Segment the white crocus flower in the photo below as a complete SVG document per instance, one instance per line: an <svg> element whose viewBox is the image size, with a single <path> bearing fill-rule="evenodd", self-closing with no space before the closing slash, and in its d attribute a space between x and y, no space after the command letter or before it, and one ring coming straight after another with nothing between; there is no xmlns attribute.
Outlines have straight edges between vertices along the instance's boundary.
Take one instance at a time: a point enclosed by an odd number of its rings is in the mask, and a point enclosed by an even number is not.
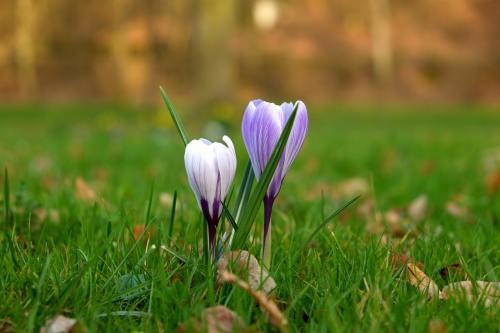
<svg viewBox="0 0 500 333"><path fill-rule="evenodd" d="M210 248L213 256L215 249L215 241L216 231L219 219L222 212L222 203L228 192L234 178L237 163L235 151L233 143L229 137L225 136L222 139L226 145L204 139L193 140L186 146L184 160L190 186L195 194L199 206L208 224L208 232Z"/></svg>

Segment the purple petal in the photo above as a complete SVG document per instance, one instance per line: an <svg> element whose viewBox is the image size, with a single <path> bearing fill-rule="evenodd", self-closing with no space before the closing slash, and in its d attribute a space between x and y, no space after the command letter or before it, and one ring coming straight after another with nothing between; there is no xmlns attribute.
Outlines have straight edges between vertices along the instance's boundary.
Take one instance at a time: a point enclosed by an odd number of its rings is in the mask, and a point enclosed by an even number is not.
<svg viewBox="0 0 500 333"><path fill-rule="evenodd" d="M298 105L298 108L293 127L290 134L285 150L284 154L284 162L282 178L284 177L290 166L296 157L301 148L306 136L308 128L308 119L307 110L305 104L301 101L297 101ZM287 120L290 116L293 110L293 105L290 103L283 103L281 106Z"/></svg>
<svg viewBox="0 0 500 333"><path fill-rule="evenodd" d="M244 115L242 127L243 137L252 165L256 177L258 180L269 160L269 159L282 131L282 120L284 117L279 106L271 103L264 102L260 102L256 108L252 101L247 108Z"/></svg>
<svg viewBox="0 0 500 333"><path fill-rule="evenodd" d="M279 108L277 105L259 100L254 100L249 103L244 114L242 126L243 137L252 165L256 178L259 179L268 162L286 123L293 110L294 106L292 103L283 103ZM288 169L298 153L304 141L308 125L307 111L303 102L299 101L297 115L285 149L269 186L266 197L274 199L280 190L282 182Z"/></svg>

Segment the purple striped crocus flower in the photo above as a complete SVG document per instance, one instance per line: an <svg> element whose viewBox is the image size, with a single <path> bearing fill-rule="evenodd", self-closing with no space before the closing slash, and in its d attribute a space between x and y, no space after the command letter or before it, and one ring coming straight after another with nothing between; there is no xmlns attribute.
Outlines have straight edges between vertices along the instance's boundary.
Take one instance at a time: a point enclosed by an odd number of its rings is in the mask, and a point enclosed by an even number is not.
<svg viewBox="0 0 500 333"><path fill-rule="evenodd" d="M284 103L279 106L273 103L266 102L261 100L253 100L248 105L243 116L242 129L243 137L246 148L249 154L253 170L257 179L259 179L269 160L289 117L294 109L295 104L289 103ZM265 262L269 264L270 258L270 245L271 215L273 204L279 192L285 176L289 168L299 151L304 141L308 127L308 118L306 106L302 101L297 101L298 107L295 121L288 139L287 143L268 189L264 198L264 218L263 241L263 258Z"/></svg>
<svg viewBox="0 0 500 333"><path fill-rule="evenodd" d="M186 146L184 158L189 183L195 195L200 208L208 225L208 235L211 254L213 259L215 258L215 240L217 227L222 210L222 203L228 192L234 178L237 163L234 145L229 137L224 136L222 140L226 143L226 145L216 142L211 142L205 139L193 140Z"/></svg>

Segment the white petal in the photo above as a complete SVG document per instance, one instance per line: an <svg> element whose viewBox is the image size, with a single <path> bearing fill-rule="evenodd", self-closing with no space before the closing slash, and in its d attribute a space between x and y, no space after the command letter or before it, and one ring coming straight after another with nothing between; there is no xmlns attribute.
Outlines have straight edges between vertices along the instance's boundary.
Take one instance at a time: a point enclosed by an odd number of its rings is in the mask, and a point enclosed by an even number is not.
<svg viewBox="0 0 500 333"><path fill-rule="evenodd" d="M218 170L220 175L221 185L220 200L223 201L227 194L234 178L237 163L235 151L234 146L230 138L224 135L223 140L227 145L227 147L221 144L214 144L217 161Z"/></svg>
<svg viewBox="0 0 500 333"><path fill-rule="evenodd" d="M216 162L215 155L212 148L211 149L212 144L207 144L207 140L192 140L187 146L185 152L185 164L189 182L196 196L198 203L201 209L201 200L206 200L209 205L210 213L212 213L212 203L215 201L218 174L216 166Z"/></svg>

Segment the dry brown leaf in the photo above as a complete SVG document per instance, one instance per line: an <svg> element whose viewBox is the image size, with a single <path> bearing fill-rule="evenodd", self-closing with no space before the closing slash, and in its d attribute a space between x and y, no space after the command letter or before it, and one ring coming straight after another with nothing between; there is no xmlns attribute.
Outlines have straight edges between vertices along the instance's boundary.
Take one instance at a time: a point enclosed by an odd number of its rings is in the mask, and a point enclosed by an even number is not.
<svg viewBox="0 0 500 333"><path fill-rule="evenodd" d="M133 226L133 234L134 240L137 240L145 231L145 224L138 224ZM150 227L150 228L147 232L147 233L143 238L144 241L146 242L154 235L155 231L156 230L152 227Z"/></svg>
<svg viewBox="0 0 500 333"><path fill-rule="evenodd" d="M402 267L406 267L407 263L411 260L410 259L407 253L392 252L390 258L390 264L393 269L396 270L400 269Z"/></svg>
<svg viewBox="0 0 500 333"><path fill-rule="evenodd" d="M373 219L374 215L374 202L372 198L369 198L361 203L356 207L356 211L357 215L366 220Z"/></svg>
<svg viewBox="0 0 500 333"><path fill-rule="evenodd" d="M270 294L276 287L276 284L273 278L271 277L266 269L261 267L255 257L247 251L236 250L225 254L219 260L217 271L217 282L222 285L222 272L227 271L231 271L231 267L236 271L233 271L247 281L252 289L255 290L262 289L266 294Z"/></svg>
<svg viewBox="0 0 500 333"><path fill-rule="evenodd" d="M428 329L428 333L446 333L447 331L447 327L445 323L439 319L433 319L429 322Z"/></svg>
<svg viewBox="0 0 500 333"><path fill-rule="evenodd" d="M288 322L287 320L274 301L267 297L267 296L264 292L260 291L253 290L247 282L243 281L233 274L228 271L222 271L221 274L221 282L226 283L233 284L237 286L246 292L255 299L260 306L263 312L266 313L271 324L279 328L283 332L288 332Z"/></svg>
<svg viewBox="0 0 500 333"><path fill-rule="evenodd" d="M35 208L33 212L35 217L38 222L44 222L47 216L47 212L45 208L39 207L41 208Z"/></svg>
<svg viewBox="0 0 500 333"><path fill-rule="evenodd" d="M399 209L391 209L384 214L384 219L390 229L390 232L394 238L395 237L399 238L405 235L408 228L408 221L402 218L401 214Z"/></svg>
<svg viewBox="0 0 500 333"><path fill-rule="evenodd" d="M60 216L58 211L54 209L45 210L47 209L41 207L39 207L41 208L35 208L33 212L35 217L38 222L43 222L48 219L56 223L60 221Z"/></svg>
<svg viewBox="0 0 500 333"><path fill-rule="evenodd" d="M365 179L360 177L355 177L343 181L339 183L333 188L331 193L333 198L350 198L354 197L358 195L365 195L369 194L370 190L369 182Z"/></svg>
<svg viewBox="0 0 500 333"><path fill-rule="evenodd" d="M454 201L449 201L446 205L446 209L447 213L453 217L461 219L466 219L470 217L469 211L468 211L467 207L463 206L458 203Z"/></svg>
<svg viewBox="0 0 500 333"><path fill-rule="evenodd" d="M469 280L469 278L468 274L464 271L459 263L455 263L445 266L439 270L440 275L443 280L447 281L450 279L450 275L458 276L462 278L462 279Z"/></svg>
<svg viewBox="0 0 500 333"><path fill-rule="evenodd" d="M411 262L406 264L407 270L407 276L410 284L418 288L422 293L426 295L430 298L432 298L439 295L439 289L436 283L431 279L414 263Z"/></svg>
<svg viewBox="0 0 500 333"><path fill-rule="evenodd" d="M500 169L499 169L492 172L487 176L486 181L486 186L489 194L497 194L500 190Z"/></svg>
<svg viewBox="0 0 500 333"><path fill-rule="evenodd" d="M189 327L185 324L180 325L176 332L179 333L183 333L189 331L197 332L218 333L225 333L240 332L245 330L245 326L244 322L238 314L224 306L219 305L204 309L201 315L201 322L195 319Z"/></svg>
<svg viewBox="0 0 500 333"><path fill-rule="evenodd" d="M15 327L13 321L9 318L2 318L4 319L0 319L0 332L3 333L11 333L15 332Z"/></svg>
<svg viewBox="0 0 500 333"><path fill-rule="evenodd" d="M242 319L234 312L227 308L219 305L220 306L211 307L204 310L202 314L202 321L206 326L208 333L229 333L238 331L244 328L244 323Z"/></svg>
<svg viewBox="0 0 500 333"><path fill-rule="evenodd" d="M409 205L407 210L408 214L408 215L412 220L417 221L417 222L422 220L426 217L428 208L428 199L426 195L420 195L412 201Z"/></svg>
<svg viewBox="0 0 500 333"><path fill-rule="evenodd" d="M57 315L52 319L47 321L45 327L41 328L40 333L70 333L83 332L83 329L77 327L77 320L75 319L66 317L62 315Z"/></svg>
<svg viewBox="0 0 500 333"><path fill-rule="evenodd" d="M470 281L462 281L450 284L444 287L439 293L439 299L446 300L452 298L464 296L466 297L467 301L472 302L479 300L483 301L486 307L500 303L500 282L496 282L478 281L474 282Z"/></svg>
<svg viewBox="0 0 500 333"><path fill-rule="evenodd" d="M76 181L75 182L75 195L77 199L88 202L95 202L97 198L96 192L80 177L77 177Z"/></svg>

